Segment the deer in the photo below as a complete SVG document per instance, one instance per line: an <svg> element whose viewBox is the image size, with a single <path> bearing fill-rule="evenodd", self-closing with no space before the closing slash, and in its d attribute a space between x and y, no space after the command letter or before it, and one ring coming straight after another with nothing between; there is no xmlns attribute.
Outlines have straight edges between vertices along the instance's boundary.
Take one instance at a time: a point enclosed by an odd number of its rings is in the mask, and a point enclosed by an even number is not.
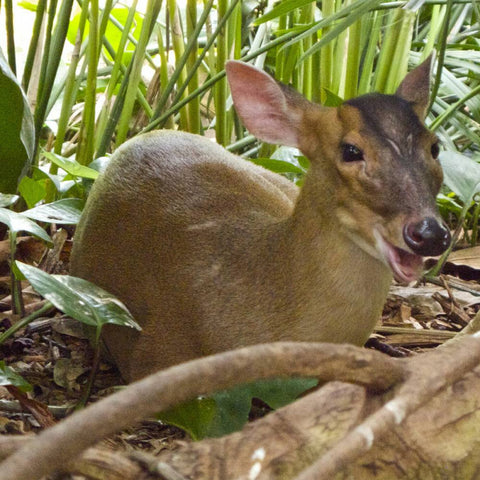
<svg viewBox="0 0 480 480"><path fill-rule="evenodd" d="M371 93L347 100L336 108L315 104L261 70L235 59L226 63L226 72L236 112L249 132L263 142L297 147L311 162L301 189L289 180L236 155L203 136L172 130L158 130L136 136L118 147L104 173L94 183L75 234L71 260L71 274L89 280L119 297L142 327L142 331L107 324L103 334L106 347L127 383L157 371L192 359L249 345L281 341L312 341L364 345L378 322L393 278L402 283L412 282L421 276L424 257L441 255L450 244L450 233L437 211L436 200L443 178L439 159L439 139L423 125L429 101L430 58L408 73L393 95Z"/></svg>

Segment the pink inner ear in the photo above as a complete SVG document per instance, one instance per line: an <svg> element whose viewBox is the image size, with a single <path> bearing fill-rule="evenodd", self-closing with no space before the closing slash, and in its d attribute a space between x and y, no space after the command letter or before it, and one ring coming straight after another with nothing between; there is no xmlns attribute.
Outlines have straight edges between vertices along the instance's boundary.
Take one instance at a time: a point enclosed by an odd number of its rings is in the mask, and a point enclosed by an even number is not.
<svg viewBox="0 0 480 480"><path fill-rule="evenodd" d="M298 113L289 107L287 100L280 86L266 73L242 62L231 61L226 64L227 75L230 86L235 107L240 117L249 131L258 138L269 143L297 146L297 130L295 126L298 120Z"/></svg>

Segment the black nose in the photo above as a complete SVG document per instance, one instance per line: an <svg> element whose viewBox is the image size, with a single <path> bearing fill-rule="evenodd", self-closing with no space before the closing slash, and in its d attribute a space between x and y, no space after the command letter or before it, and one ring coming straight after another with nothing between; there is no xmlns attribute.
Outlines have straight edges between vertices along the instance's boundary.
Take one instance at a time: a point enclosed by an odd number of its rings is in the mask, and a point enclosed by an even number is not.
<svg viewBox="0 0 480 480"><path fill-rule="evenodd" d="M427 217L416 223L412 223L405 225L403 232L403 236L406 243L415 253L424 256L435 256L439 255L446 250L450 243L451 237L450 233L444 224L440 224L434 217Z"/></svg>

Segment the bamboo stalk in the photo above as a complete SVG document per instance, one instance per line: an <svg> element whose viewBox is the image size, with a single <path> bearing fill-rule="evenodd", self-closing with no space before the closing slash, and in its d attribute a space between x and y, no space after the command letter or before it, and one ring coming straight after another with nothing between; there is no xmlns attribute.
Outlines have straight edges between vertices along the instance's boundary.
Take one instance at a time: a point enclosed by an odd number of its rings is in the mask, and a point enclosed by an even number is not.
<svg viewBox="0 0 480 480"><path fill-rule="evenodd" d="M7 54L9 65L15 76L16 74L16 67L15 44L14 26L13 11L13 7L12 0L5 0L5 12L6 24L7 46Z"/></svg>
<svg viewBox="0 0 480 480"><path fill-rule="evenodd" d="M129 32L133 23L137 6L137 0L133 0L132 5L130 6L128 15L124 25L121 27L123 28L117 51L112 54L114 61L110 78L104 93L104 102L97 121L96 130L98 132L96 135L96 154L98 157L98 152L105 129L108 121L108 117L112 107L112 99L119 80L120 74L125 71L123 64L123 59L128 39Z"/></svg>
<svg viewBox="0 0 480 480"><path fill-rule="evenodd" d="M136 50L133 59L128 83L123 101L123 106L118 125L116 141L117 146L126 140L130 124L130 121L137 96L137 90L141 80L141 70L148 42L154 27L155 22L161 6L161 0L148 0L146 10L146 12Z"/></svg>
<svg viewBox="0 0 480 480"><path fill-rule="evenodd" d="M216 140L221 145L225 145L228 143L227 134L227 117L225 108L227 97L227 84L226 79L223 75L214 86L214 94L215 116L216 114L215 124ZM216 73L222 72L228 56L227 49L227 25L219 32L216 41L217 50L216 65ZM217 6L218 18L219 21L225 17L228 9L228 0L218 0Z"/></svg>
<svg viewBox="0 0 480 480"><path fill-rule="evenodd" d="M85 98L82 120L80 128L79 140L76 160L82 165L88 165L93 159L95 131L95 116L96 94L97 71L99 55L99 9L98 0L90 0L89 31L87 54L88 64L88 69Z"/></svg>
<svg viewBox="0 0 480 480"><path fill-rule="evenodd" d="M46 0L39 0L37 6L31 39L29 45L27 56L25 62L22 80L22 88L27 93L37 50L40 42L41 27L43 22L46 5Z"/></svg>
<svg viewBox="0 0 480 480"><path fill-rule="evenodd" d="M192 46L188 55L186 63L187 71L192 72L192 75L188 84L188 94L193 92L199 87L198 69L195 69L195 64L198 51L198 33L196 32L197 20L197 4L196 0L187 0L186 17L187 34L188 42L192 42ZM201 128L200 107L199 97L195 97L188 104L188 118L189 122L188 127L188 131L194 133L200 133Z"/></svg>

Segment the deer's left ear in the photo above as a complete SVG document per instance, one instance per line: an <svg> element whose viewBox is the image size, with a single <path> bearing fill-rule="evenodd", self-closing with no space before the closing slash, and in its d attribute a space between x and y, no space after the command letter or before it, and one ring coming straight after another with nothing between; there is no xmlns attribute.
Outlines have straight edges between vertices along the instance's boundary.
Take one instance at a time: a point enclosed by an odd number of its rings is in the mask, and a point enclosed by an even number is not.
<svg viewBox="0 0 480 480"><path fill-rule="evenodd" d="M428 58L408 74L406 76L396 91L396 95L411 103L415 112L422 121L425 119L427 107L429 103L430 89L430 72L433 55L431 54Z"/></svg>

